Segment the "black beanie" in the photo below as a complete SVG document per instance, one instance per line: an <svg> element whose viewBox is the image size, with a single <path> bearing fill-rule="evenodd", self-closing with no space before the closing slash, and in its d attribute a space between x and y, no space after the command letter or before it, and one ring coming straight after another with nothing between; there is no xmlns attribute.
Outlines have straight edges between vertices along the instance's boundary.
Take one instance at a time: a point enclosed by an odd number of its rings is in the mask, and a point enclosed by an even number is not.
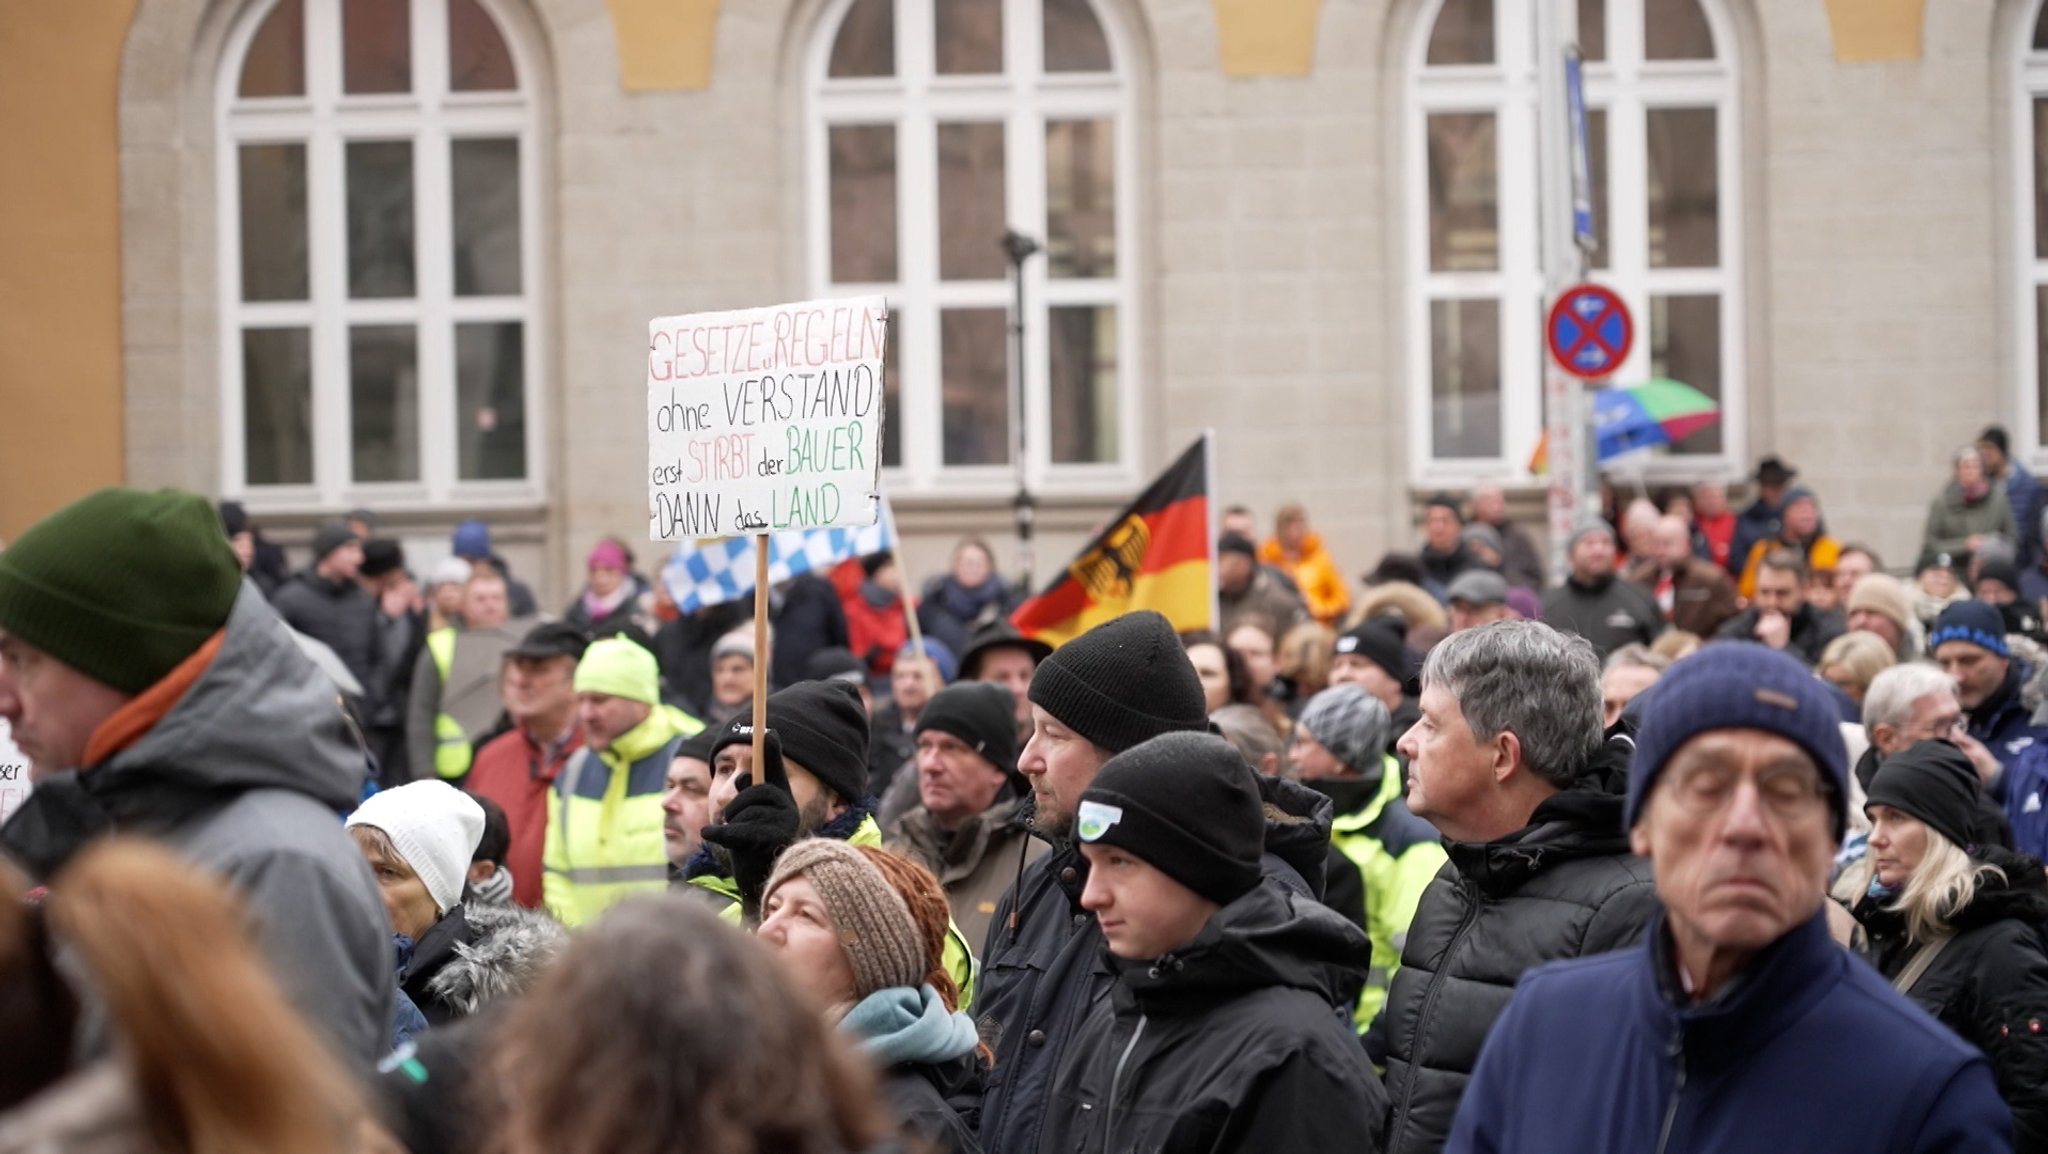
<svg viewBox="0 0 2048 1154"><path fill-rule="evenodd" d="M1881 761L1866 793L1866 806L1885 805L1911 815L1959 847L1968 847L1979 841L1974 832L1979 821L1981 784L1973 766L1961 750L1945 741L1927 738Z"/></svg>
<svg viewBox="0 0 2048 1154"><path fill-rule="evenodd" d="M1254 775L1235 748L1218 736L1195 733L1168 733L1142 743L1109 759L1079 797L1074 834L1082 843L1121 848L1209 900L1225 906L1259 885L1266 818Z"/></svg>
<svg viewBox="0 0 2048 1154"><path fill-rule="evenodd" d="M914 736L935 730L958 738L1007 775L1015 773L1018 754L1013 694L1002 685L991 682L962 682L946 687L929 699L920 714L914 730Z"/></svg>
<svg viewBox="0 0 2048 1154"><path fill-rule="evenodd" d="M869 725L857 688L841 681L806 681L771 694L766 703L767 725L777 738L785 758L809 772L840 799L858 804L867 794ZM750 708L729 721L711 747L711 755L732 744L752 741L751 712Z"/></svg>
<svg viewBox="0 0 2048 1154"><path fill-rule="evenodd" d="M676 756L711 763L714 748L729 727L711 727L707 726L696 734L686 737L677 747ZM744 714L750 718L750 709ZM746 738L751 739L750 732Z"/></svg>
<svg viewBox="0 0 2048 1154"><path fill-rule="evenodd" d="M323 523L316 531L312 545L312 554L316 563L346 544L360 540L345 520L334 519Z"/></svg>
<svg viewBox="0 0 2048 1154"><path fill-rule="evenodd" d="M1219 553L1236 552L1248 557L1256 557L1257 548L1250 538L1236 533L1224 533L1219 537L1217 547Z"/></svg>
<svg viewBox="0 0 2048 1154"><path fill-rule="evenodd" d="M401 569L405 563L402 546L399 541L386 538L373 538L363 543L363 559L359 572L366 577L375 577Z"/></svg>
<svg viewBox="0 0 2048 1154"><path fill-rule="evenodd" d="M1353 654L1367 659L1404 687L1405 693L1415 677L1416 671L1406 645L1404 634L1392 626L1378 619L1370 619L1339 636L1334 647L1335 654Z"/></svg>
<svg viewBox="0 0 2048 1154"><path fill-rule="evenodd" d="M1029 699L1089 742L1115 755L1163 732L1205 732L1208 725L1204 690L1171 623L1157 611L1139 610L1105 621L1064 644L1038 665L1029 689Z"/></svg>

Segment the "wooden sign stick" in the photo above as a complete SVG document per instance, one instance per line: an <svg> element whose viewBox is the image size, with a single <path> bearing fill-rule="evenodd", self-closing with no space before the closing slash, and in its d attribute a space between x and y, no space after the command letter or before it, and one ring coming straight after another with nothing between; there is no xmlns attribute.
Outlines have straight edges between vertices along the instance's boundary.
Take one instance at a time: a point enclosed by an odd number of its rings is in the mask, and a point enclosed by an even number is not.
<svg viewBox="0 0 2048 1154"><path fill-rule="evenodd" d="M759 783L765 779L764 752L766 723L767 673L770 653L768 635L768 569L769 536L758 533L754 538L756 551L755 568L754 645L755 649L751 750L754 782Z"/></svg>

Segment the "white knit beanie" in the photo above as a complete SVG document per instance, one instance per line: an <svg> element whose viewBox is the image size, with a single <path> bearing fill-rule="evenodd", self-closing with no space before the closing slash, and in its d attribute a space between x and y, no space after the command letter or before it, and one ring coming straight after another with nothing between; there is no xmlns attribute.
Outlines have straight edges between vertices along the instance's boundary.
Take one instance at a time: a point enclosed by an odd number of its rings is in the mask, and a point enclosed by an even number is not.
<svg viewBox="0 0 2048 1154"><path fill-rule="evenodd" d="M368 799L346 819L347 827L368 826L383 831L408 866L422 879L438 910L442 914L459 902L467 872L484 830L485 816L481 807L466 793L440 780L423 780L382 791Z"/></svg>

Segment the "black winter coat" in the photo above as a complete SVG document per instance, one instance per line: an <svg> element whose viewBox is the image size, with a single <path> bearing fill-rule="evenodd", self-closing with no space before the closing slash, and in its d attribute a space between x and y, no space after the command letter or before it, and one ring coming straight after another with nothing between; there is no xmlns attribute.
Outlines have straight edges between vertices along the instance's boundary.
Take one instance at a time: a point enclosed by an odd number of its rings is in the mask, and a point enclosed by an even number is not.
<svg viewBox="0 0 2048 1154"><path fill-rule="evenodd" d="M713 701L711 652L720 636L751 621L751 601L741 600L705 607L663 624L652 639L664 686L664 701L699 717L707 717Z"/></svg>
<svg viewBox="0 0 2048 1154"><path fill-rule="evenodd" d="M1377 1028L1388 1038L1387 1089L1393 1111L1386 1149L1397 1154L1420 1154L1441 1149L1482 1045L1524 972L1537 964L1610 951L1638 941L1657 903L1648 862L1630 854L1621 822L1623 799L1590 787L1561 792L1539 804L1525 828L1493 842L1445 842L1450 859L1423 893Z"/></svg>
<svg viewBox="0 0 2048 1154"><path fill-rule="evenodd" d="M1844 633L1846 628L1842 614L1834 611L1824 612L1804 604L1790 618L1787 644L1784 651L1809 666L1815 665L1828 644ZM1755 631L1760 617L1760 611L1753 607L1741 612L1724 623L1713 637L1717 640L1756 641Z"/></svg>
<svg viewBox="0 0 2048 1154"><path fill-rule="evenodd" d="M271 605L290 627L329 646L369 693L374 693L372 682L377 670L379 606L376 599L355 580L334 581L307 569L295 575L272 595Z"/></svg>
<svg viewBox="0 0 2048 1154"><path fill-rule="evenodd" d="M1976 850L1972 859L2001 867L2006 880L1986 874L1972 902L1947 920L1955 935L1908 992L1907 997L1983 1053L1990 1063L1999 1093L2013 1113L2016 1152L2048 1152L2048 953L2041 934L2048 922L2048 883L2039 860L1995 847ZM1908 939L1903 915L1883 908L1879 900L1865 896L1854 911L1867 936L1866 954L1886 979L1894 979L1909 966L1920 947Z"/></svg>
<svg viewBox="0 0 2048 1154"><path fill-rule="evenodd" d="M842 604L834 587L823 578L807 572L794 578L785 586L770 593L772 663L768 672L773 689L780 689L804 680L809 657L822 649L849 645L848 627Z"/></svg>
<svg viewBox="0 0 2048 1154"><path fill-rule="evenodd" d="M1666 628L1662 613L1651 594L1639 586L1613 575L1588 583L1572 576L1542 597L1542 622L1562 632L1574 633L1586 639L1603 658L1629 643L1649 644Z"/></svg>
<svg viewBox="0 0 2048 1154"><path fill-rule="evenodd" d="M1117 976L1111 994L1114 1016L1112 1029L1088 1042L1086 1058L1061 1074L1046 1125L1045 1154L1201 1154L1340 1151L1378 1154L1386 1103L1385 1090L1357 1043L1347 1015L1365 980L1372 948L1364 933L1325 907L1270 880L1216 913L1191 943L1154 960L1109 959Z"/></svg>
<svg viewBox="0 0 2048 1154"><path fill-rule="evenodd" d="M1109 1030L1108 993L1113 977L1097 921L1080 903L1088 865L1071 843L1061 843L1022 871L1018 883L998 901L984 950L983 971L974 1006L981 1034L996 1056L981 1106L979 1130L982 1147L992 1154L1037 1154L1057 1075L1085 1058L1081 1044ZM1323 856L1333 815L1330 800L1293 782L1261 777L1262 797L1269 807L1262 871L1268 879L1305 898L1321 895ZM1019 819L1029 820L1029 801Z"/></svg>
<svg viewBox="0 0 2048 1154"><path fill-rule="evenodd" d="M882 1090L909 1143L908 1149L933 1154L980 1154L981 1148L975 1136L974 1116L985 1075L978 1054L970 1054L946 1063L899 1064L884 1072Z"/></svg>

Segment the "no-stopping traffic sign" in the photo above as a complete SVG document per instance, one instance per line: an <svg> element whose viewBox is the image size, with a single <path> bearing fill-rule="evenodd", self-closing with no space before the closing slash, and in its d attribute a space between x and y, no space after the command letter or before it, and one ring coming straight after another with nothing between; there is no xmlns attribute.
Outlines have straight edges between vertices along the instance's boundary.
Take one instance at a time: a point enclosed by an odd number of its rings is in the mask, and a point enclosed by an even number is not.
<svg viewBox="0 0 2048 1154"><path fill-rule="evenodd" d="M1569 373L1589 380L1610 377L1625 360L1633 342L1633 322L1626 306L1612 290L1594 284L1578 284L1562 292L1549 314L1545 332L1549 350L1556 363Z"/></svg>

